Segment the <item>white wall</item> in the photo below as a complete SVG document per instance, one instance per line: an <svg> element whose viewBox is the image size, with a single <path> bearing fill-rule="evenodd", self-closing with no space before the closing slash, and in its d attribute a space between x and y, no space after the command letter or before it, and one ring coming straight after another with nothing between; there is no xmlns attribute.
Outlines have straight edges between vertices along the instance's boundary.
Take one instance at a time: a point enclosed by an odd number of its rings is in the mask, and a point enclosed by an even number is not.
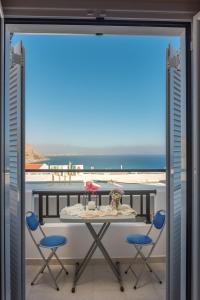
<svg viewBox="0 0 200 300"><path fill-rule="evenodd" d="M92 239L89 232L85 225L81 224L48 223L47 223L42 227L47 235L54 234L65 235L68 240L68 244L64 246L59 249L58 253L61 258L72 259L77 259L81 258L85 255L93 240ZM131 245L127 244L125 240L127 235L133 233L147 233L149 226L143 223L135 223L123 224L119 224L112 224L103 239L103 243L110 254L112 258L129 258L133 257L134 253L134 249ZM155 210L164 209L166 208L166 198L165 187L157 187L153 186L157 189L157 195L155 199L155 205L154 203ZM37 250L30 237L28 231L26 231L26 259L32 259L41 258L38 254ZM164 229L163 234L152 256L161 257L165 256L165 242L166 234ZM30 190L26 192L26 210L34 209L34 204L32 198L32 194ZM101 253L97 250L93 257L98 258L102 257ZM96 224L95 228L99 229L100 225ZM36 237L40 238L39 236Z"/></svg>

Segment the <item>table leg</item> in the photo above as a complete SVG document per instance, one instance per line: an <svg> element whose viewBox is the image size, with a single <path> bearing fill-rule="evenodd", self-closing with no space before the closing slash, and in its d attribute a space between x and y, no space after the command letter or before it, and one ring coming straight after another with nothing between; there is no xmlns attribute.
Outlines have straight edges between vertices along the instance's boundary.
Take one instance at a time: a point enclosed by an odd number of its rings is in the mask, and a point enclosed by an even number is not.
<svg viewBox="0 0 200 300"><path fill-rule="evenodd" d="M109 265L117 279L120 285L120 290L123 291L124 291L124 288L122 283L122 279L119 266L119 261L115 266L115 264L110 257L108 253L100 240L98 235L91 224L92 223L86 223L86 225L88 228L96 243Z"/></svg>
<svg viewBox="0 0 200 300"><path fill-rule="evenodd" d="M83 267L85 263L88 259L88 258L92 258L91 257L95 251L97 247L96 242L94 241L91 246L86 255L81 263L79 268L78 271L79 272L82 267ZM107 230L110 224L108 223L104 223L100 230L98 234L98 235L101 240Z"/></svg>
<svg viewBox="0 0 200 300"><path fill-rule="evenodd" d="M79 266L79 263L76 263L76 267L73 281L72 292L73 294L75 291L76 285L81 276L84 271L90 260L97 248L98 247L96 241L94 241L91 246L83 260ZM97 235L100 241L102 239L107 230L110 225L110 223L104 223Z"/></svg>
<svg viewBox="0 0 200 300"><path fill-rule="evenodd" d="M120 285L120 289L123 293L124 290L124 286L123 285L121 273L120 262L116 262L116 266L118 270L119 275L119 279L118 280Z"/></svg>

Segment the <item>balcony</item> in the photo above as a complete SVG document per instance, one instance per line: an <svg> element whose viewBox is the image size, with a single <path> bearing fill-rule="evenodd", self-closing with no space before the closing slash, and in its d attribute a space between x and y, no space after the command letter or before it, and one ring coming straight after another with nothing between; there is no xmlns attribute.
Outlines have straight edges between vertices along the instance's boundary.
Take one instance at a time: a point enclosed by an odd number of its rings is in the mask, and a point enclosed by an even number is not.
<svg viewBox="0 0 200 300"><path fill-rule="evenodd" d="M141 233L145 234L148 230L153 216L156 211L162 209L166 209L166 197L165 172L159 172L159 170L149 172L137 170L137 172L115 170L115 172L96 170L63 172L59 170L31 172L31 170L27 170L26 175L26 210L33 210L38 213L44 230L47 235L56 234L67 236L69 243L57 252L69 271L69 277L62 274L59 280L60 291L58 293L51 285L51 281L46 273L37 284L31 287L30 283L41 264L41 261L36 248L35 249L27 231L26 234L26 270L27 280L26 285L27 299L55 299L57 296L60 299L92 299L109 299L114 296L117 299L155 299L165 299L165 269L166 245L165 241L166 235L165 229L155 249L151 258L151 262L154 269L162 279L163 285L158 284L149 274L145 274L140 283L140 287L136 290L133 289L135 279L131 272L124 274L126 268L134 256L135 252L133 248L124 241L128 233ZM89 246L92 242L92 238L84 224L75 224L61 223L59 217L60 211L63 207L73 205L76 203L84 203L85 196L88 200L94 200L100 205L105 205L110 203L109 191L117 187L123 188L124 192L121 203L128 204L136 210L140 218L139 222L133 223L121 223L111 224L111 226L103 239L103 244L114 261L120 261L124 288L124 293L120 292L117 282L110 269L103 258L101 252L97 249L90 263L85 270L78 284L75 295L71 293L75 262L80 262L87 252ZM96 180L101 187L95 195L85 191L83 184L83 179ZM134 270L139 273L141 269L141 263L139 258L134 266ZM58 270L58 265L53 265L52 268L55 272ZM99 230L101 224L95 224L95 230Z"/></svg>

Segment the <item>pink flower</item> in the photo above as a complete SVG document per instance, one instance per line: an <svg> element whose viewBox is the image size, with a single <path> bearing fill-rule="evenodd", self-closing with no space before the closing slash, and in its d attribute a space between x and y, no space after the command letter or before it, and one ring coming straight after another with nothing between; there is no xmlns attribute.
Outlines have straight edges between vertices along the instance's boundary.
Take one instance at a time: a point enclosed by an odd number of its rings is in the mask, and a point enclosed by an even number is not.
<svg viewBox="0 0 200 300"><path fill-rule="evenodd" d="M100 188L100 187L101 186L96 184L91 181L87 181L84 185L87 191L94 193Z"/></svg>

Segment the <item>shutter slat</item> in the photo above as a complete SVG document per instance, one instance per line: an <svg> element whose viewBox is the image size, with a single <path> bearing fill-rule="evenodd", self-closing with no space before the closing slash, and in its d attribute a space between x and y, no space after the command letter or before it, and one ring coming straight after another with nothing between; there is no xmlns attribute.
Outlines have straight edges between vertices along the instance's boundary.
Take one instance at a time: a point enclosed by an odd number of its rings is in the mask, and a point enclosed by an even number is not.
<svg viewBox="0 0 200 300"><path fill-rule="evenodd" d="M169 263L170 273L170 284L169 298L172 300L180 300L181 290L181 280L180 282L181 274L180 264L181 250L181 226L182 192L181 187L182 147L181 143L182 137L181 108L182 110L182 88L181 71L176 69L173 65L169 69L169 82L168 82L170 110L170 124L168 124L169 128L170 150L170 163L169 167L173 172L169 172L168 179L168 184L170 188L169 194L170 210L170 222L169 227L170 237L169 235L170 243ZM168 53L171 60L173 61L174 56L178 54L171 46Z"/></svg>
<svg viewBox="0 0 200 300"><path fill-rule="evenodd" d="M23 66L17 64L10 67L9 86L9 159L10 181L10 253L10 266L11 286L11 299L24 300L24 280L25 282L22 255L23 251L22 234L22 223L24 218L23 214L22 205L24 197L22 188L23 186L23 175L21 167L23 163L23 132L21 127L19 126L24 118L22 114L23 110L24 92L24 71ZM22 55L22 48L21 43L14 48L14 52L19 55Z"/></svg>

